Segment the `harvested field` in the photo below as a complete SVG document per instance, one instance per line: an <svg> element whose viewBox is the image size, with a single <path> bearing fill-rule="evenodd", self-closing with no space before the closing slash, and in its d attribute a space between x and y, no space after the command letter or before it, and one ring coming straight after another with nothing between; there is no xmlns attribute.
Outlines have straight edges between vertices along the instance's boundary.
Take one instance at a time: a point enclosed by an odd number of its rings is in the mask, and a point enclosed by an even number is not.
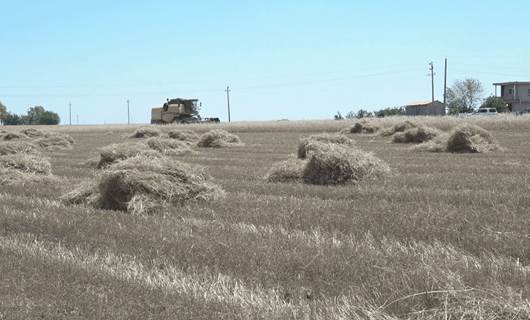
<svg viewBox="0 0 530 320"><path fill-rule="evenodd" d="M312 149L313 145L317 145L321 143L326 143L337 144L342 145L347 147L351 147L355 146L355 141L351 139L345 135L341 134L329 134L325 133L323 134L311 135L306 137L302 137L298 145L298 149L297 153L299 159L305 159L308 151Z"/></svg>
<svg viewBox="0 0 530 320"><path fill-rule="evenodd" d="M47 153L53 173L61 183L0 185L0 273L0 319L166 319L178 317L183 319L530 319L530 251L529 242L530 117L499 117L486 118L414 118L416 124L449 132L466 122L487 130L504 151L482 153L412 152L409 144L389 143L390 138L377 135L355 135L356 147L372 154L392 167L392 174L364 183L337 185L318 185L299 183L270 183L263 178L277 162L290 158L302 136L337 132L354 122L340 121L274 122L189 125L185 128L201 133L217 127L238 135L245 144L236 148L196 148L197 152L184 154L171 159L183 164L203 166L226 196L214 201L167 202L168 196L180 191L162 181L160 171L145 167L146 160L133 165L127 160L115 164L112 171L94 170L77 165L107 145L144 140L123 139L133 131L132 126L75 126L56 129L75 138L75 149ZM99 173L108 179L102 190L123 190L115 184L143 188L156 182L156 197L148 199L126 191L107 198L112 203L101 207L60 202L59 196L79 188L86 181L99 183ZM380 128L389 128L407 118L371 119ZM78 203L96 201L101 191L78 192ZM278 170L295 173L298 161L294 160ZM125 210L138 210L147 203L149 214L131 214ZM132 177L113 174L124 171L137 171Z"/></svg>
<svg viewBox="0 0 530 320"><path fill-rule="evenodd" d="M349 133L356 134L373 134L377 132L381 129L381 127L373 123L371 123L367 121L360 121L356 123L352 126L348 128L341 130L341 132L345 134Z"/></svg>
<svg viewBox="0 0 530 320"><path fill-rule="evenodd" d="M65 150L73 149L73 146L75 143L74 139L68 134L53 132L49 132L51 133L46 133L43 137L35 139L34 143L41 148L48 151Z"/></svg>
<svg viewBox="0 0 530 320"><path fill-rule="evenodd" d="M180 155L193 152L188 143L182 141L166 138L152 137L154 138L149 138L146 142L147 146L151 149L159 152L165 155Z"/></svg>
<svg viewBox="0 0 530 320"><path fill-rule="evenodd" d="M392 137L392 142L397 143L421 143L429 141L433 139L442 134L440 130L433 128L422 126L418 126L420 127L415 127L407 129L402 132L396 132Z"/></svg>

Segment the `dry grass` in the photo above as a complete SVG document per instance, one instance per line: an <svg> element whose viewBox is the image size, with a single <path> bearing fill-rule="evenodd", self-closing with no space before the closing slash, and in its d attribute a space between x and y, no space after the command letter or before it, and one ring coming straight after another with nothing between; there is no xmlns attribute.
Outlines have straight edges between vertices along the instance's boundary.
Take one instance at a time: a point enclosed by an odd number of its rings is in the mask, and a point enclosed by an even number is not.
<svg viewBox="0 0 530 320"><path fill-rule="evenodd" d="M48 159L40 155L36 154L13 153L0 156L0 185L22 185L34 183L45 183L55 181L51 174L51 165Z"/></svg>
<svg viewBox="0 0 530 320"><path fill-rule="evenodd" d="M306 164L306 160L298 159L293 157L283 161L274 164L265 175L264 179L269 182L302 182L303 175L303 171Z"/></svg>
<svg viewBox="0 0 530 320"><path fill-rule="evenodd" d="M47 133L42 137L38 138L34 140L34 144L45 150L49 151L64 150L68 150L73 149L73 146L75 143L74 139L69 135L67 134L55 132Z"/></svg>
<svg viewBox="0 0 530 320"><path fill-rule="evenodd" d="M161 131L157 128L153 127L142 127L137 129L136 129L132 135L131 134L131 138L142 138L157 137L161 135Z"/></svg>
<svg viewBox="0 0 530 320"><path fill-rule="evenodd" d="M359 149L336 144L315 143L313 148L309 154L308 161L304 168L302 176L305 183L321 185L333 185L349 183L358 183L363 180L381 177L390 173L390 167L383 161L374 156Z"/></svg>
<svg viewBox="0 0 530 320"><path fill-rule="evenodd" d="M2 135L2 139L6 141L15 140L23 139L25 137L17 133L11 132L7 132Z"/></svg>
<svg viewBox="0 0 530 320"><path fill-rule="evenodd" d="M32 138L41 137L45 135L46 134L42 131L34 128L27 128L20 131L20 133L21 133L28 137Z"/></svg>
<svg viewBox="0 0 530 320"><path fill-rule="evenodd" d="M357 122L352 126L348 128L341 130L342 133L363 134L373 134L378 132L381 128L380 126L373 123L373 122L364 121L361 121Z"/></svg>
<svg viewBox="0 0 530 320"><path fill-rule="evenodd" d="M190 130L173 129L168 132L168 137L172 139L174 139L186 142L190 144L195 144L199 139L199 135L195 132L191 130Z"/></svg>
<svg viewBox="0 0 530 320"><path fill-rule="evenodd" d="M99 161L97 165L98 168L103 168L108 166L113 163L133 157L139 156L155 158L162 156L157 150L150 149L146 144L140 143L131 143L127 142L125 143L111 144L100 149L100 156Z"/></svg>
<svg viewBox="0 0 530 320"><path fill-rule="evenodd" d="M67 202L74 203L85 203L96 208L125 211L135 214L147 214L171 205L181 205L190 201L207 201L221 199L225 193L216 185L208 181L210 179L201 168L188 165L165 157L159 158L137 156L114 163L106 168L91 182L87 183L80 188L69 193L64 196Z"/></svg>
<svg viewBox="0 0 530 320"><path fill-rule="evenodd" d="M392 167L393 174L364 183L325 186L300 183L266 183L262 178L275 163L288 158L295 150L301 136L338 132L348 121L274 122L264 123L198 124L185 127L198 132L220 127L240 136L247 144L237 148L202 149L178 157L179 161L205 166L226 194L226 198L215 201L191 201L152 209L152 214L133 215L92 206L65 204L57 200L61 194L78 187L86 180L95 183L94 171L77 165L101 147L121 141L132 132L131 126L72 126L53 129L74 136L76 149L48 154L54 174L62 180L53 183L33 184L22 182L0 186L0 318L15 319L170 319L177 315L180 319L382 319L442 320L455 319L530 319L529 247L530 203L528 188L530 177L530 117L499 116L490 118L416 117L415 123L449 132L463 123L478 125L488 131L503 148L503 152L471 154L411 152L410 147L392 143L378 135L356 135L356 147L375 155ZM370 119L384 129L407 118ZM87 193L79 195L78 202L96 201L100 193L88 188L94 199L86 201ZM116 135L104 135L111 129Z"/></svg>
<svg viewBox="0 0 530 320"><path fill-rule="evenodd" d="M25 154L40 154L38 147L31 143L26 141L7 141L5 142L0 142L0 156L11 154L16 154L20 153Z"/></svg>
<svg viewBox="0 0 530 320"><path fill-rule="evenodd" d="M207 132L201 135L197 144L199 147L208 148L214 148L236 146L242 146L243 144L238 136L221 129L215 129Z"/></svg>
<svg viewBox="0 0 530 320"><path fill-rule="evenodd" d="M422 126L407 129L403 132L396 132L392 137L392 142L397 143L421 143L429 141L433 139L443 133L439 130L434 128Z"/></svg>
<svg viewBox="0 0 530 320"><path fill-rule="evenodd" d="M309 151L314 147L313 145L316 141L317 143L327 143L343 145L349 147L355 146L355 141L346 136L342 134L333 134L321 133L323 134L311 135L306 137L302 137L298 145L298 149L297 153L299 159L305 159Z"/></svg>
<svg viewBox="0 0 530 320"><path fill-rule="evenodd" d="M437 152L466 153L486 153L501 150L497 142L489 132L478 126L470 124L462 124L453 129L447 134L442 134L438 136L431 141L418 145L416 149L424 151Z"/></svg>
<svg viewBox="0 0 530 320"><path fill-rule="evenodd" d="M394 124L389 128L382 130L381 133L382 136L391 136L398 132L405 132L405 131L410 129L415 128L419 125L413 122L408 120L403 120L405 121L398 122Z"/></svg>
<svg viewBox="0 0 530 320"><path fill-rule="evenodd" d="M192 150L187 142L166 138L155 137L149 138L146 142L147 146L151 149L159 152L165 155L181 155L192 152Z"/></svg>

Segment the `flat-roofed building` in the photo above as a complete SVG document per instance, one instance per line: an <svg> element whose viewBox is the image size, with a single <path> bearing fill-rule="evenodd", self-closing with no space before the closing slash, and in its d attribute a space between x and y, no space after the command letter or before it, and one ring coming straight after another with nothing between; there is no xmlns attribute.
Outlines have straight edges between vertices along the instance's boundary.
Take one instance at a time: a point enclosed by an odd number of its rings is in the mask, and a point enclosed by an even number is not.
<svg viewBox="0 0 530 320"><path fill-rule="evenodd" d="M526 113L530 112L530 82L523 82L513 81L515 82L510 82L494 83L495 88L496 96L498 96L498 92L497 88L500 87L500 97L506 103L511 105L512 112L519 113Z"/></svg>

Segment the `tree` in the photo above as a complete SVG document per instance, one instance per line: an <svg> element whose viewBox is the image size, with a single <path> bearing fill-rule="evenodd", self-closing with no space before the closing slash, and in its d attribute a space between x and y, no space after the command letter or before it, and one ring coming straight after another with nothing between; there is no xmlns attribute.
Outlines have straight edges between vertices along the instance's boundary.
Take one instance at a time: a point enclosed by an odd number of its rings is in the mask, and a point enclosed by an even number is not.
<svg viewBox="0 0 530 320"><path fill-rule="evenodd" d="M1 125L4 121L3 122L4 115L5 115L7 111L7 107L0 101L0 123Z"/></svg>
<svg viewBox="0 0 530 320"><path fill-rule="evenodd" d="M38 119L34 124L41 125L56 125L60 123L60 118L58 114L50 111L45 111L40 114L40 115Z"/></svg>
<svg viewBox="0 0 530 320"><path fill-rule="evenodd" d="M477 109L479 103L482 99L484 89L483 88L482 84L479 80L468 78L469 79L455 81L452 87L447 90L447 101L449 108L449 113L452 114L465 113L472 112L476 107Z"/></svg>
<svg viewBox="0 0 530 320"><path fill-rule="evenodd" d="M481 108L494 108L500 113L507 112L511 111L508 105L500 97L490 96L485 100L481 106Z"/></svg>
<svg viewBox="0 0 530 320"><path fill-rule="evenodd" d="M2 119L1 119L4 125L20 125L24 124L22 119L19 115L12 113L8 112L4 112L6 113L2 114Z"/></svg>
<svg viewBox="0 0 530 320"><path fill-rule="evenodd" d="M337 111L337 113L334 117L335 120L342 120L344 119L341 113L339 112L341 111Z"/></svg>
<svg viewBox="0 0 530 320"><path fill-rule="evenodd" d="M393 116L404 115L405 113L405 109L402 107L390 107L388 108L382 109L375 112L375 116L378 117L384 117Z"/></svg>

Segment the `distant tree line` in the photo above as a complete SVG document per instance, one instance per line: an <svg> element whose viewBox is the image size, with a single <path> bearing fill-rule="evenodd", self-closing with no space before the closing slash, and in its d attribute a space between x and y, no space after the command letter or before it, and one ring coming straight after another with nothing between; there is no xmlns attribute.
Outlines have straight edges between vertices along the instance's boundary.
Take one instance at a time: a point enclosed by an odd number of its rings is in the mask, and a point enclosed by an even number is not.
<svg viewBox="0 0 530 320"><path fill-rule="evenodd" d="M490 96L484 100L484 91L482 83L478 80L469 78L462 80L457 80L447 91L447 100L448 114L455 115L462 113L469 113L473 112L478 108L495 108L500 113L511 112L511 106L503 101L501 97ZM333 117L337 120L348 119L355 119L370 117L384 117L405 115L405 107L391 107L376 111L370 112L361 108L356 112L350 111L344 116L339 112Z"/></svg>
<svg viewBox="0 0 530 320"><path fill-rule="evenodd" d="M18 115L14 113L8 112L6 106L0 102L0 120L2 124L7 125L55 125L60 123L60 118L58 114L54 112L46 110L41 106L30 107L25 115Z"/></svg>

